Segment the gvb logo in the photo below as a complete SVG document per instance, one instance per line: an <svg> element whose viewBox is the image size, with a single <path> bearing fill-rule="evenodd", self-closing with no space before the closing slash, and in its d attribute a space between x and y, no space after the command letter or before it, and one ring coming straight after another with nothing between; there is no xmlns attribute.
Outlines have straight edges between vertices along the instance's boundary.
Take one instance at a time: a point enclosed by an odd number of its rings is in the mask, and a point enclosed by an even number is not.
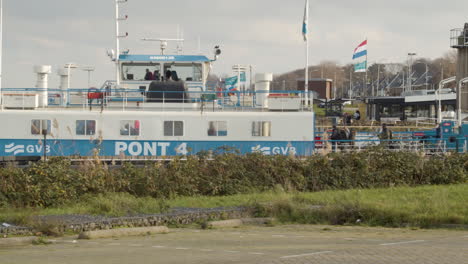
<svg viewBox="0 0 468 264"><path fill-rule="evenodd" d="M27 153L28 154L42 154L43 152L43 146L38 144L39 145L17 145L14 143L12 143L8 145L5 145L5 153L7 154L11 154L15 156L19 154ZM46 152L50 154L50 146L46 146Z"/></svg>
<svg viewBox="0 0 468 264"><path fill-rule="evenodd" d="M5 153L12 153L14 155L20 154L25 152L25 146L23 145L15 145L15 143L12 143L8 145L5 145Z"/></svg>
<svg viewBox="0 0 468 264"><path fill-rule="evenodd" d="M257 146L251 148L251 151L254 153L260 153L264 155L291 155L289 154L295 155L298 153L297 152L296 148L291 146L281 147L270 147L257 145Z"/></svg>
<svg viewBox="0 0 468 264"><path fill-rule="evenodd" d="M251 148L251 151L254 153L262 153L264 155L271 155L271 148L269 147L262 147L259 145L256 146Z"/></svg>

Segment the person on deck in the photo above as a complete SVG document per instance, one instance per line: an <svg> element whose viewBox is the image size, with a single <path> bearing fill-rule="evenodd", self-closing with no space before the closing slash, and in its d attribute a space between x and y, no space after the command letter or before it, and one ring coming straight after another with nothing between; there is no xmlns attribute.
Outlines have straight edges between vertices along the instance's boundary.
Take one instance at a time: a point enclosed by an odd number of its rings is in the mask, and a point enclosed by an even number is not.
<svg viewBox="0 0 468 264"><path fill-rule="evenodd" d="M333 125L333 126L330 138L332 141L332 151L335 152L338 144L337 140L340 140L340 132L336 126L337 125Z"/></svg>
<svg viewBox="0 0 468 264"><path fill-rule="evenodd" d="M171 70L167 70L165 74L166 80L167 81L172 80L172 71Z"/></svg>
<svg viewBox="0 0 468 264"><path fill-rule="evenodd" d="M153 80L153 76L152 72L148 69L146 69L146 73L144 78L146 79L144 80Z"/></svg>
<svg viewBox="0 0 468 264"><path fill-rule="evenodd" d="M155 70L153 74L153 79L157 81L160 81L161 79L161 75L159 71L160 70Z"/></svg>
<svg viewBox="0 0 468 264"><path fill-rule="evenodd" d="M359 110L356 110L356 111L353 116L356 121L359 121L361 119L361 115Z"/></svg>

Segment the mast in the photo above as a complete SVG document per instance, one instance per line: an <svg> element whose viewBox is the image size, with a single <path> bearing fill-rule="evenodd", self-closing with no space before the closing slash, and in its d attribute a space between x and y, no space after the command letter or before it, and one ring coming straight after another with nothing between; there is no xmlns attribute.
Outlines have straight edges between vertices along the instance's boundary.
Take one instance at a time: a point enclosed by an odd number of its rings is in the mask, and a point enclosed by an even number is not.
<svg viewBox="0 0 468 264"><path fill-rule="evenodd" d="M2 68L2 60L3 52L2 54L3 46L3 0L0 0L0 96L0 106L3 106L3 102L2 83L2 73L3 75Z"/></svg>
<svg viewBox="0 0 468 264"><path fill-rule="evenodd" d="M366 56L365 67L366 67L365 72L365 94L369 95L368 86L368 52L366 52ZM366 44L368 40L366 36ZM364 97L364 93L362 96Z"/></svg>
<svg viewBox="0 0 468 264"><path fill-rule="evenodd" d="M115 0L115 19L116 25L115 23L116 37L116 43L115 58L114 58L116 66L116 85L120 87L120 70L119 66L120 48L120 38L124 38L128 36L128 33L123 34L125 35L120 35L119 22L122 20L127 20L128 16L127 15L124 17L120 17L119 12L119 4L127 3L128 0Z"/></svg>

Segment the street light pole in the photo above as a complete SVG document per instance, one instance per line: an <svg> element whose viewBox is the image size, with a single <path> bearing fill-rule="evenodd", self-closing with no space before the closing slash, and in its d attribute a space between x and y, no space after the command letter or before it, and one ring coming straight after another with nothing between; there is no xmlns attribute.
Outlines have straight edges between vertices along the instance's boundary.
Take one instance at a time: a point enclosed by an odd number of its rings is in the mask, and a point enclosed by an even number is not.
<svg viewBox="0 0 468 264"><path fill-rule="evenodd" d="M336 77L337 75L335 70L333 84L334 84L333 89L333 96L335 100L336 98L336 88L337 84Z"/></svg>
<svg viewBox="0 0 468 264"><path fill-rule="evenodd" d="M412 68L413 56L415 56L418 54L414 53L408 53L409 59L409 67L408 72L409 70L408 79L409 87L409 91L412 91Z"/></svg>
<svg viewBox="0 0 468 264"><path fill-rule="evenodd" d="M2 85L2 58L3 52L2 54L3 46L3 0L0 0L0 105L3 110L3 100Z"/></svg>
<svg viewBox="0 0 468 264"><path fill-rule="evenodd" d="M378 93L380 89L380 65L381 64L377 63L378 68L377 77L377 81L376 94L373 96L378 96Z"/></svg>
<svg viewBox="0 0 468 264"><path fill-rule="evenodd" d="M83 67L82 70L87 72L88 74L88 88L92 87L91 86L91 72L92 72L96 69L93 67Z"/></svg>

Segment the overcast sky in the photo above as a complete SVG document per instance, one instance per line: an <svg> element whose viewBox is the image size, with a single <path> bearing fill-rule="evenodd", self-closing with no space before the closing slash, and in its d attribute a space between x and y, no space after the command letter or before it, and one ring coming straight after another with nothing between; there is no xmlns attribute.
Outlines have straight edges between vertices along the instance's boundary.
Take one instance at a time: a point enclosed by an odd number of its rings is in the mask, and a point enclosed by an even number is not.
<svg viewBox="0 0 468 264"><path fill-rule="evenodd" d="M202 52L211 57L213 47L218 44L222 46L223 54L213 67L216 74L231 74L232 64L253 65L257 72L281 73L304 67L304 44L301 34L301 29L304 9L304 0L174 0L167 1L149 0L130 0L121 7L122 13L129 15L129 21L122 23L122 32L129 31L129 38L122 41L121 48L128 48L132 54L159 54L159 44L139 41L144 37L157 37L176 38L178 24L184 32L185 44L184 54L198 53L197 37L201 39ZM449 51L449 29L461 27L468 21L468 0L368 0L353 1L345 0L310 0L310 62L315 64L325 60L332 60L343 64L350 63L353 49L367 37L369 42L369 61L383 60L392 61L404 60L407 52L415 52L422 57L435 58ZM95 66L96 70L92 76L92 85L99 86L106 80L113 79L113 66L105 53L106 49L114 47L114 0L4 0L3 87L33 87L35 80L33 65L40 64L52 65L54 70L50 80L50 87L58 87L57 67L69 62ZM85 87L87 82L86 72L76 71L72 81L72 87Z"/></svg>

